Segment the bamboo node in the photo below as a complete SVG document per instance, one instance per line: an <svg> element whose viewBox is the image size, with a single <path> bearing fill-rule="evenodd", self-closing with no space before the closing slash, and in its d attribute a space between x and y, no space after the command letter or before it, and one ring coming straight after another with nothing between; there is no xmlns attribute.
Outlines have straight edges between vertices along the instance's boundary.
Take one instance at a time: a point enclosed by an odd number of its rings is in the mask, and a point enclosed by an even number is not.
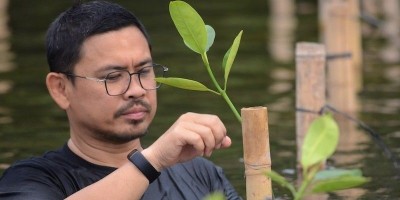
<svg viewBox="0 0 400 200"><path fill-rule="evenodd" d="M245 166L245 175L248 176L258 175L263 174L271 169L271 165L270 163L260 164L250 164L245 162L244 164Z"/></svg>

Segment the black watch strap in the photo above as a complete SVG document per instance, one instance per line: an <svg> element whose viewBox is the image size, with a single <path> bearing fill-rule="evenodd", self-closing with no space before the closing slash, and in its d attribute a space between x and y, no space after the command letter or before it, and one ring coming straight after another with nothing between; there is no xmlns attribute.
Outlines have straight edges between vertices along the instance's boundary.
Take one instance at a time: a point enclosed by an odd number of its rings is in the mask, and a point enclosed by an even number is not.
<svg viewBox="0 0 400 200"><path fill-rule="evenodd" d="M136 149L135 149L128 154L128 158L143 174L149 181L149 183L151 183L156 179L158 178L161 173L156 170L147 160L141 153L141 152Z"/></svg>

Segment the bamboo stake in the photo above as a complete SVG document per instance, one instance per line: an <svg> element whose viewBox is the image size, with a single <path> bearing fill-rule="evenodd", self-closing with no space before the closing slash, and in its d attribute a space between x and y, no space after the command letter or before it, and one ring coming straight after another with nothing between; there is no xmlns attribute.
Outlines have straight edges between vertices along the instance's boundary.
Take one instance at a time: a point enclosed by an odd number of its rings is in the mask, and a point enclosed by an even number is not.
<svg viewBox="0 0 400 200"><path fill-rule="evenodd" d="M337 54L350 53L351 57L346 60L345 67L349 69L345 72L341 71L339 77L347 77L350 79L354 92L359 92L362 88L362 55L361 32L361 27L359 18L360 14L360 3L356 0L319 0L319 19L321 36L320 34L321 41L325 44L328 55L333 55Z"/></svg>
<svg viewBox="0 0 400 200"><path fill-rule="evenodd" d="M271 170L271 162L269 142L268 117L266 107L252 107L250 108L242 108L241 111L242 121L243 143L245 169L246 185L246 192L247 200L257 200L272 199L272 191L271 180L264 173Z"/></svg>
<svg viewBox="0 0 400 200"><path fill-rule="evenodd" d="M349 43L349 47L351 54L353 75L354 75L355 92L358 92L362 90L363 81L362 72L363 72L362 67L362 43L361 38L362 34L361 34L360 11L360 1L356 0L347 0L344 6L348 8L347 18L346 23L348 32L347 33L347 40Z"/></svg>
<svg viewBox="0 0 400 200"><path fill-rule="evenodd" d="M0 64L0 73L10 71L15 68L15 67L11 61L13 57L14 56L10 50L11 46L9 38L11 34L10 33L10 29L8 25L9 15L8 11L9 5L9 0L1 0L0 3ZM0 79L0 83L4 83L4 84L8 83L5 81L1 81Z"/></svg>
<svg viewBox="0 0 400 200"><path fill-rule="evenodd" d="M381 52L381 56L384 61L388 62L395 63L400 61L400 41L399 37L400 31L400 22L399 24L400 16L400 4L398 0L384 0L382 3L383 13L385 21L384 23L383 30L384 35L387 40L387 44Z"/></svg>
<svg viewBox="0 0 400 200"><path fill-rule="evenodd" d="M323 45L312 43L301 42L296 45L296 109L304 109L317 112L324 106L325 102L325 61L326 53ZM296 131L297 153L297 158L298 168L301 171L300 167L301 149L304 142L305 135L311 123L318 115L311 113L298 111L296 114Z"/></svg>
<svg viewBox="0 0 400 200"><path fill-rule="evenodd" d="M324 46L320 44L301 42L296 44L296 108L314 112L318 112L325 104L325 63L326 55ZM318 115L315 113L296 111L296 132L297 154L297 166L298 182L301 182L302 178L302 169L300 163L305 135L311 123ZM306 198L308 200L323 200L327 199L327 195L320 194L318 195L311 195Z"/></svg>
<svg viewBox="0 0 400 200"><path fill-rule="evenodd" d="M358 110L356 96L358 87L360 84L356 82L359 80L355 74L355 60L356 54L352 47L354 42L353 40L358 40L351 35L354 35L351 26L354 25L353 20L355 20L353 15L349 14L351 11L351 7L348 1L331 0L333 1L325 1L330 3L325 6L327 14L326 15L324 35L326 50L328 55L339 55L345 53L351 53L351 57L346 57L329 60L327 72L327 91L328 103L340 110L349 113L353 113Z"/></svg>
<svg viewBox="0 0 400 200"><path fill-rule="evenodd" d="M279 62L286 63L290 63L293 59L293 49L294 33L297 23L295 16L295 0L269 0L269 6L270 16L268 21L269 31L267 45L269 49L269 52L273 58Z"/></svg>

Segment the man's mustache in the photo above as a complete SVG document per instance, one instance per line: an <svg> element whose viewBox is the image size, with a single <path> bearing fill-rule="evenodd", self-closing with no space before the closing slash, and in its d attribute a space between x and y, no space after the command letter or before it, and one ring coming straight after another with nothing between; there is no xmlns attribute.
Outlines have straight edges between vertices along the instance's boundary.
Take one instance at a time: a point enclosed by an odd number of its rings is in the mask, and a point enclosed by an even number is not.
<svg viewBox="0 0 400 200"><path fill-rule="evenodd" d="M125 113L134 106L137 105L141 106L145 108L147 112L151 112L151 106L147 103L141 100L135 100L133 101L129 101L129 103L125 105L116 111L114 115L114 119L119 117Z"/></svg>

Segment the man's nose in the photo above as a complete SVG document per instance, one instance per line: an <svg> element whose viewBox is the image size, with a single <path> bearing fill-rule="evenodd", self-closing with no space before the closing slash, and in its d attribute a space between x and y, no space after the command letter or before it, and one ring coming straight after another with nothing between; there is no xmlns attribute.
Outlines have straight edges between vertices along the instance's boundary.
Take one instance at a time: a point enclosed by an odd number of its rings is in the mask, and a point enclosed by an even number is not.
<svg viewBox="0 0 400 200"><path fill-rule="evenodd" d="M146 92L146 91L142 86L140 82L140 80L138 74L131 74L131 80L127 90L125 94L123 95L126 96L128 98L137 98L143 96Z"/></svg>

